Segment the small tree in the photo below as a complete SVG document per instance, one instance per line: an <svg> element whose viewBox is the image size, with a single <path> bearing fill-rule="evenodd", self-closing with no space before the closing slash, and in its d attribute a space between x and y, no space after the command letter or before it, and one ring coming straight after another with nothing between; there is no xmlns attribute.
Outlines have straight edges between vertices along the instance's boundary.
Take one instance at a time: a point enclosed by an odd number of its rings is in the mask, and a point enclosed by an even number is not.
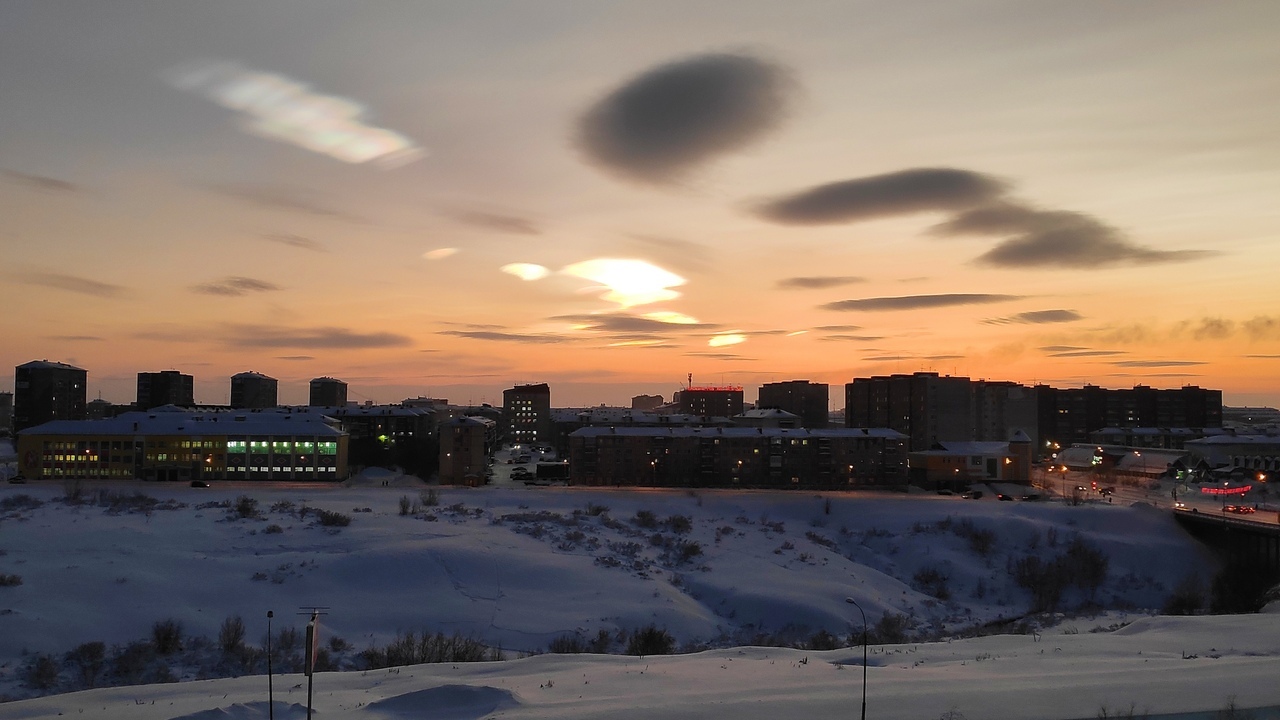
<svg viewBox="0 0 1280 720"><path fill-rule="evenodd" d="M152 641L158 654L164 656L179 652L182 648L182 638L183 632L181 622L171 618L153 623L152 634Z"/></svg>
<svg viewBox="0 0 1280 720"><path fill-rule="evenodd" d="M671 654L675 646L675 640L667 631L652 624L646 627L634 631L629 638L625 654L638 656Z"/></svg>
<svg viewBox="0 0 1280 720"><path fill-rule="evenodd" d="M84 686L92 688L96 683L103 669L105 658L105 644L100 641L95 641L81 644L67 654L66 661L76 669Z"/></svg>
<svg viewBox="0 0 1280 720"><path fill-rule="evenodd" d="M224 655L231 655L239 653L243 649L246 633L245 626L241 617L237 615L226 618L219 629L218 644Z"/></svg>

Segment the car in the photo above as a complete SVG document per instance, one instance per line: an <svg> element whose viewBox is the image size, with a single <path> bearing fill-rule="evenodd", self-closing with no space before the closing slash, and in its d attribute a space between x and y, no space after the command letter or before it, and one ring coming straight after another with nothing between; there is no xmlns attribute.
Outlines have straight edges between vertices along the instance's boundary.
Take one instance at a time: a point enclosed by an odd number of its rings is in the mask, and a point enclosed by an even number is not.
<svg viewBox="0 0 1280 720"><path fill-rule="evenodd" d="M937 495L948 496L953 496L954 492L948 489L941 489L937 490Z"/></svg>
<svg viewBox="0 0 1280 720"><path fill-rule="evenodd" d="M1174 509L1187 509L1187 504L1182 501L1174 501Z"/></svg>
<svg viewBox="0 0 1280 720"><path fill-rule="evenodd" d="M984 493L979 490L971 490L963 493L961 497L965 499L978 499L982 498Z"/></svg>
<svg viewBox="0 0 1280 720"><path fill-rule="evenodd" d="M1104 495L1109 495L1113 494L1115 490L1115 486L1107 486L1099 489L1098 492Z"/></svg>
<svg viewBox="0 0 1280 720"><path fill-rule="evenodd" d="M1238 514L1251 514L1256 512L1255 508L1248 506L1227 505L1224 509L1227 512Z"/></svg>
<svg viewBox="0 0 1280 720"><path fill-rule="evenodd" d="M10 478L9 478L8 482L12 484L24 484L28 481L25 476L21 474L17 474Z"/></svg>
<svg viewBox="0 0 1280 720"><path fill-rule="evenodd" d="M1021 500L1026 501L1038 501L1044 498L1043 496L1036 494L1028 494L1021 496Z"/></svg>
<svg viewBox="0 0 1280 720"><path fill-rule="evenodd" d="M194 488L207 488L212 487L208 481L196 479L191 481L190 486Z"/></svg>
<svg viewBox="0 0 1280 720"><path fill-rule="evenodd" d="M1003 493L997 494L997 499L1000 501L1006 501L1013 502L1013 497Z"/></svg>

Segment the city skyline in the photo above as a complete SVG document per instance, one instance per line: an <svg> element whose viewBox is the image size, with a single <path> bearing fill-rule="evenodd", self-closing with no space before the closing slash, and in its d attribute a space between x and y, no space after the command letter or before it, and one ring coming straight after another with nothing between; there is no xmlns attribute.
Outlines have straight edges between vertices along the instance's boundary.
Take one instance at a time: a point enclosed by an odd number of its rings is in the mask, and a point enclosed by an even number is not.
<svg viewBox="0 0 1280 720"><path fill-rule="evenodd" d="M1220 388L1226 405L1280 405L1280 310L1274 302L1280 139L1274 132L1277 5L1269 3L917 3L501 3L329 6L280 0L253 4L184 5L11 2L0 6L0 75L8 100L0 110L0 241L6 249L2 361L10 367L41 358L86 368L90 398L132 401L138 373L175 369L194 376L197 402L223 403L231 374L252 370L280 379L280 402L305 403L309 379L328 375L348 383L352 400L386 403L420 395L499 405L505 387L546 381L557 406L624 404L634 395L676 391L691 372L696 384L760 385L799 378L840 387L856 377L924 371L1029 384Z"/></svg>

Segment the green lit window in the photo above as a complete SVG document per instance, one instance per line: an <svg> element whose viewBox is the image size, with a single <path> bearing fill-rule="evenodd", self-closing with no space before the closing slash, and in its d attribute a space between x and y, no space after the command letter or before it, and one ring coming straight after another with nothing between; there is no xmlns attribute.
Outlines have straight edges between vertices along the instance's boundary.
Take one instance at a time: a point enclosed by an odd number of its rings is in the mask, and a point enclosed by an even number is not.
<svg viewBox="0 0 1280 720"><path fill-rule="evenodd" d="M287 441L277 441L272 443L274 452L281 453L287 453L291 451L292 447L292 443Z"/></svg>
<svg viewBox="0 0 1280 720"><path fill-rule="evenodd" d="M227 441L227 452L239 454L245 453L247 449L247 445L245 441Z"/></svg>
<svg viewBox="0 0 1280 720"><path fill-rule="evenodd" d="M301 441L295 444L299 453L309 454L315 451L315 443L308 441Z"/></svg>
<svg viewBox="0 0 1280 720"><path fill-rule="evenodd" d="M337 442L326 441L317 443L318 453L322 455L337 455Z"/></svg>
<svg viewBox="0 0 1280 720"><path fill-rule="evenodd" d="M249 443L254 452L265 452L269 449L270 443L265 441L252 441Z"/></svg>

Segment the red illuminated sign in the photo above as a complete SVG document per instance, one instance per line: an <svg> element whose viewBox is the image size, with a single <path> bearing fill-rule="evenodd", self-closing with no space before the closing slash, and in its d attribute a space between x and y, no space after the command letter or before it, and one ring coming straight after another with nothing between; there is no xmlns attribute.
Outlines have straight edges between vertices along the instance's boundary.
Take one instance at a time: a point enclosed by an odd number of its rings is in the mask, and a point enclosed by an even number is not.
<svg viewBox="0 0 1280 720"><path fill-rule="evenodd" d="M1248 486L1234 488L1202 487L1201 490L1202 494L1215 495L1245 495L1251 488Z"/></svg>

